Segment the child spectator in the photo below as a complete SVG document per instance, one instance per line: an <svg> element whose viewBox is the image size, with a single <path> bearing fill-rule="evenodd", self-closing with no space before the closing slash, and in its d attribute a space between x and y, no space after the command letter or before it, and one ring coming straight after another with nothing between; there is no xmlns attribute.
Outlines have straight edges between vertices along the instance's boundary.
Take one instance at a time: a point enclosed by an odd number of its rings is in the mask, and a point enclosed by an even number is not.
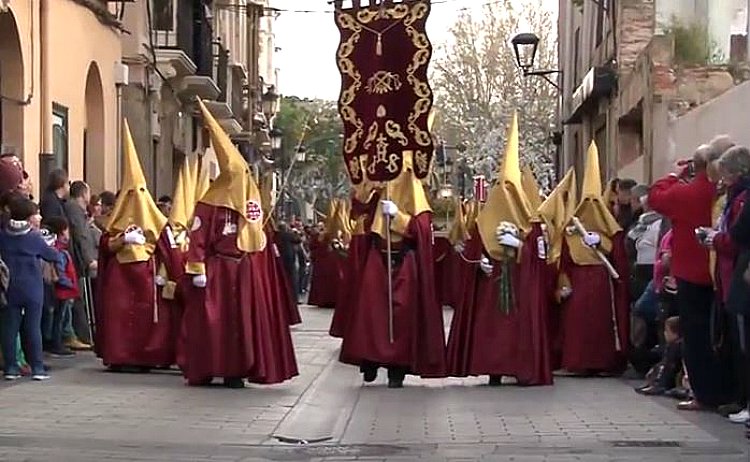
<svg viewBox="0 0 750 462"><path fill-rule="evenodd" d="M10 203L10 217L0 233L0 256L6 263L10 272L10 284L6 295L8 304L2 312L3 331L1 341L4 361L4 374L6 380L15 380L21 377L17 361L15 342L21 328L23 328L26 345L26 355L32 370L32 379L38 381L49 379L43 363L41 324L41 318L44 299L42 271L38 259L53 262L59 261L59 253L46 245L39 232L33 230L30 221L38 212L38 206L30 200L18 198Z"/></svg>
<svg viewBox="0 0 750 462"><path fill-rule="evenodd" d="M75 338L75 332L73 328L73 306L76 300L80 295L76 269L68 249L70 244L70 231L68 221L62 217L54 217L46 221L46 227L56 238L52 244L60 254L61 261L57 266L57 277L54 283L54 290L55 306L52 326L52 354L58 356L71 356L75 354L65 344Z"/></svg>
<svg viewBox="0 0 750 462"><path fill-rule="evenodd" d="M666 343L662 359L647 375L647 383L643 386L635 390L639 393L646 395L662 395L678 387L677 378L682 368L682 341L680 329L679 317L674 316L667 319L664 324L664 336Z"/></svg>

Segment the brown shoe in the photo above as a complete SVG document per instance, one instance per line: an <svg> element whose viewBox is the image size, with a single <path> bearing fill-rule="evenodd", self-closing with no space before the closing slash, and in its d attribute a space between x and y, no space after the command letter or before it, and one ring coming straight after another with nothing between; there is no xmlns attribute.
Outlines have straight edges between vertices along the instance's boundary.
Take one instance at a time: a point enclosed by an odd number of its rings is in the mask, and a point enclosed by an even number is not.
<svg viewBox="0 0 750 462"><path fill-rule="evenodd" d="M70 339L65 342L65 345L69 348L74 351L87 351L92 349L91 345L81 342L78 338L74 338Z"/></svg>
<svg viewBox="0 0 750 462"><path fill-rule="evenodd" d="M683 401L677 404L677 410L688 411L702 411L706 409L701 405L698 401L694 400L687 401Z"/></svg>

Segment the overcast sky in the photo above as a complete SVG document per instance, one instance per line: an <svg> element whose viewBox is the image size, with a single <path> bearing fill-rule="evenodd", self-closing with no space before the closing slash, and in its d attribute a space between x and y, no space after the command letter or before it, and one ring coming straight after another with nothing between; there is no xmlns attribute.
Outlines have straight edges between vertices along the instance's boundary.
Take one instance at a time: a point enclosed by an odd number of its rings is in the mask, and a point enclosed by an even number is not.
<svg viewBox="0 0 750 462"><path fill-rule="evenodd" d="M281 12L274 25L277 46L282 49L276 55L280 84L280 94L334 100L338 98L340 83L340 75L336 66L335 57L339 36L332 13L323 12L331 9L326 0L269 0L272 7L288 10L306 10L323 11L319 13ZM488 0L448 0L443 3L434 3L427 25L428 34L435 47L445 41L449 34L449 30L460 10L478 11ZM545 0L550 6L556 10L557 0ZM519 4L527 3L522 0L517 0Z"/></svg>

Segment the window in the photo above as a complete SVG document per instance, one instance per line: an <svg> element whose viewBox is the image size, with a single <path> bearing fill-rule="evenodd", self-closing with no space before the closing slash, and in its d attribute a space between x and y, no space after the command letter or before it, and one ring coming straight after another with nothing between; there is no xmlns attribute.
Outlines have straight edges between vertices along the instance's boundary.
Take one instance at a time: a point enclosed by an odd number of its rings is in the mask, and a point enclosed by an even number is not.
<svg viewBox="0 0 750 462"><path fill-rule="evenodd" d="M608 5L606 0L602 0L600 4L599 2L597 13L596 34L596 46L598 47L602 42L604 35L604 28L605 20L608 14Z"/></svg>
<svg viewBox="0 0 750 462"><path fill-rule="evenodd" d="M52 119L53 125L53 150L54 158L52 168L61 168L67 171L68 167L69 138L68 125L68 108L53 102L53 115Z"/></svg>
<svg viewBox="0 0 750 462"><path fill-rule="evenodd" d="M176 22L176 6L174 0L152 0L152 26L154 30L161 31L174 31Z"/></svg>

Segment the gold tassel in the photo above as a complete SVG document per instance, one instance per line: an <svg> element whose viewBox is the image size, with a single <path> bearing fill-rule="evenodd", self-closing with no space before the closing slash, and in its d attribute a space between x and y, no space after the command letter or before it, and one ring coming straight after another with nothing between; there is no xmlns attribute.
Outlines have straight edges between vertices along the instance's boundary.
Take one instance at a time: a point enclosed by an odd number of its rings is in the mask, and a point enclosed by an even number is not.
<svg viewBox="0 0 750 462"><path fill-rule="evenodd" d="M382 37L379 33L377 37L376 48L376 55L381 56L382 56Z"/></svg>

